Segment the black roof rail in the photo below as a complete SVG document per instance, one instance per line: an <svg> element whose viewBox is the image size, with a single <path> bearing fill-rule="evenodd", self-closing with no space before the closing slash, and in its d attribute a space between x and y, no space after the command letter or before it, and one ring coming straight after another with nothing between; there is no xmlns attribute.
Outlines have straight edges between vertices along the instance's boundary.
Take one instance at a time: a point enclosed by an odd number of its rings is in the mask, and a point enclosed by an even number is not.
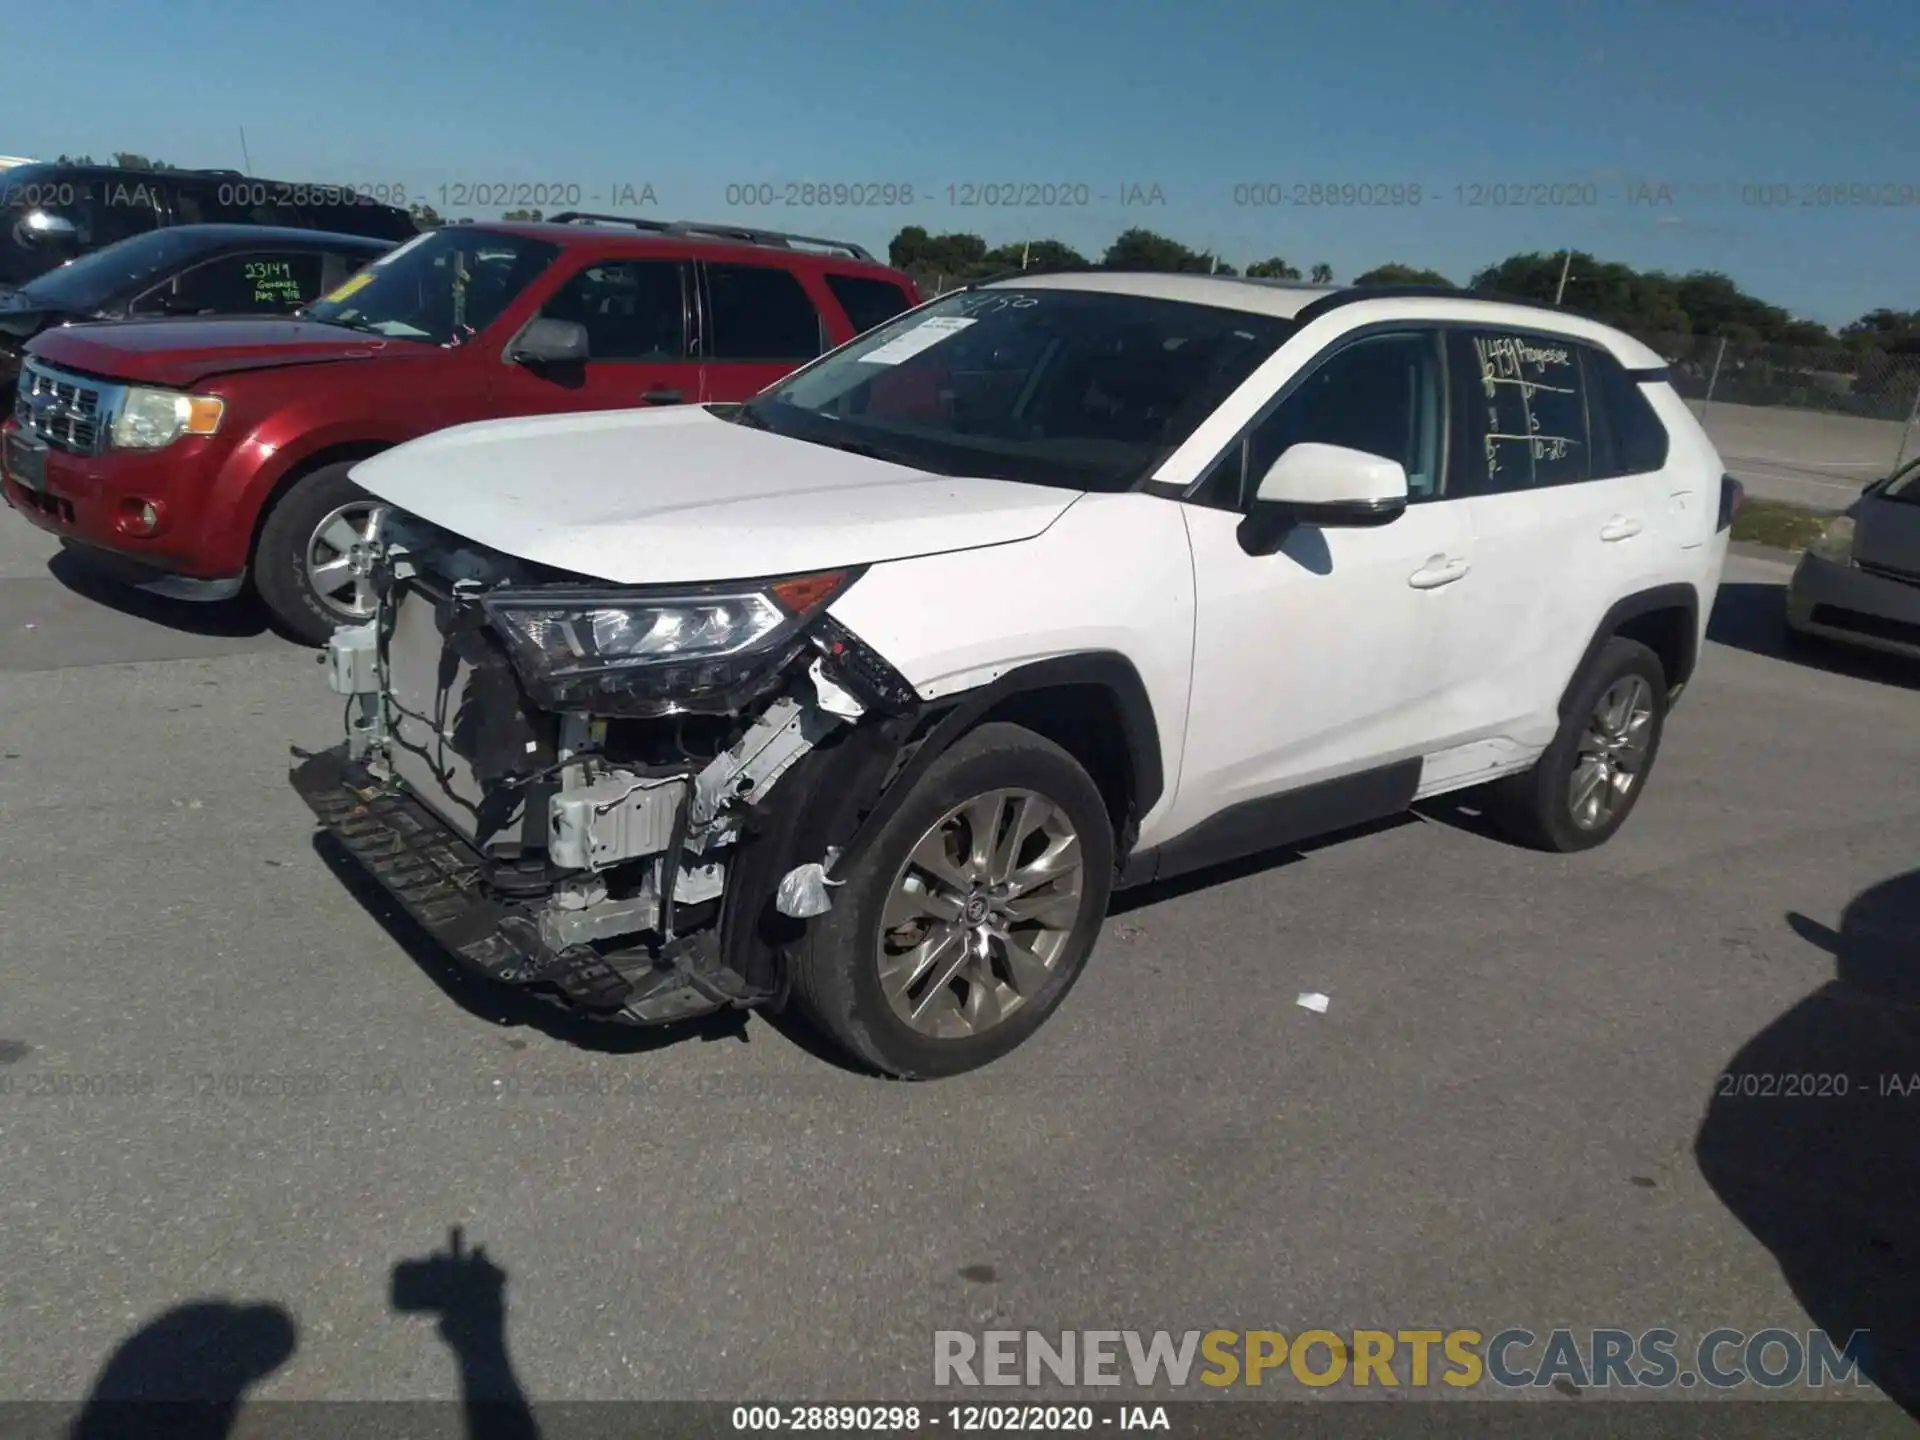
<svg viewBox="0 0 1920 1440"><path fill-rule="evenodd" d="M880 263L865 248L851 242L735 224L692 221L663 221L646 218L564 210L548 218L548 223L568 224L587 223L619 224L659 233L706 236L780 248L807 246L838 252L850 258L871 263Z"/></svg>
<svg viewBox="0 0 1920 1440"><path fill-rule="evenodd" d="M1304 307L1294 318L1302 325L1341 306L1375 299L1441 298L1513 305L1563 314L1578 314L1541 300L1461 287L1412 284L1374 286L1346 286Z"/></svg>

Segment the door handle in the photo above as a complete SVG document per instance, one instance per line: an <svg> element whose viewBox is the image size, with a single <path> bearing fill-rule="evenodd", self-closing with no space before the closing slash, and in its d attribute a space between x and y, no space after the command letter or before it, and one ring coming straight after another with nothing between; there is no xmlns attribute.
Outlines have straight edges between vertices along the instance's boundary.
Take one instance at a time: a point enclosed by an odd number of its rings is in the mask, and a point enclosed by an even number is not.
<svg viewBox="0 0 1920 1440"><path fill-rule="evenodd" d="M1616 542L1630 538L1640 533L1643 527L1642 522L1634 517L1616 516L1601 529L1600 538L1606 542Z"/></svg>
<svg viewBox="0 0 1920 1440"><path fill-rule="evenodd" d="M684 402L684 391L677 389L655 389L644 393L639 397L643 404L675 404Z"/></svg>
<svg viewBox="0 0 1920 1440"><path fill-rule="evenodd" d="M1414 589L1433 589L1452 583L1465 576L1471 567L1467 560L1437 555L1430 558L1421 568L1409 576L1408 582Z"/></svg>

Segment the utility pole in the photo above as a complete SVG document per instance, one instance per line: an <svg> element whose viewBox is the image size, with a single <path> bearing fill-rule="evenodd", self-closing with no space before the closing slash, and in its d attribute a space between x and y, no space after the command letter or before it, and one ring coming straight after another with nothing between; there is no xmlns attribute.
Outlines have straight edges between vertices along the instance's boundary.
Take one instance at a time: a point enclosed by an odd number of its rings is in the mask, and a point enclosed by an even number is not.
<svg viewBox="0 0 1920 1440"><path fill-rule="evenodd" d="M247 174L251 175L253 171L243 126L239 128L240 142L243 154L243 162Z"/></svg>
<svg viewBox="0 0 1920 1440"><path fill-rule="evenodd" d="M1028 269L1031 242L1030 237L1023 242L1023 247L1021 268L1023 272Z"/></svg>
<svg viewBox="0 0 1920 1440"><path fill-rule="evenodd" d="M1554 305L1557 309L1561 304L1569 274L1571 259L1571 251L1567 249L1564 253L1563 265L1556 291Z"/></svg>
<svg viewBox="0 0 1920 1440"><path fill-rule="evenodd" d="M1915 398L1901 436L1899 448L1893 468L1897 471L1905 461L1908 441L1917 422L1920 422L1920 388L1917 388Z"/></svg>

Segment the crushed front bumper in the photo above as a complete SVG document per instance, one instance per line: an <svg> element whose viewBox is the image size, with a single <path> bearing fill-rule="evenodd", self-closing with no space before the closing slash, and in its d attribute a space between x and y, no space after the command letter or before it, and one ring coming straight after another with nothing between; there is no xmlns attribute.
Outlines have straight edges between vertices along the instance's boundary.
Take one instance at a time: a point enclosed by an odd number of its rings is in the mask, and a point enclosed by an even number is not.
<svg viewBox="0 0 1920 1440"><path fill-rule="evenodd" d="M327 831L382 889L463 968L488 980L520 988L566 1008L625 1023L661 1024L709 1013L737 1001L700 974L696 956L684 954L661 963L645 957L629 966L584 945L554 951L543 942L537 918L525 902L494 893L483 857L441 819L405 791L383 786L376 776L350 757L345 744L317 754L299 756L289 780Z"/></svg>

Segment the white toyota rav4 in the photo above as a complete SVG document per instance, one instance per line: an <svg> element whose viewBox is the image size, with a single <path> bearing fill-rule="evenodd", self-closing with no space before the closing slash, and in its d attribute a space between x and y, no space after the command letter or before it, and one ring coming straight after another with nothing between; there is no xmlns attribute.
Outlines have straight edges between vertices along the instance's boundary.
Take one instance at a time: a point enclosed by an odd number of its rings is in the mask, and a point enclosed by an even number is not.
<svg viewBox="0 0 1920 1440"><path fill-rule="evenodd" d="M387 507L358 566L378 603L373 622L336 632L326 658L349 713L341 746L297 759L292 780L329 832L466 967L606 1020L662 1024L727 1006L793 1004L858 1061L897 1077L950 1076L1007 1053L1058 1007L1088 960L1113 891L1401 812L1422 798L1475 786L1515 839L1561 852L1598 845L1621 826L1648 781L1668 709L1693 672L1741 494L1650 350L1620 332L1552 310L1424 291L1336 290L1197 276L1081 272L1021 276L945 295L810 363L747 404L584 414L457 425L362 462L354 476Z"/></svg>

